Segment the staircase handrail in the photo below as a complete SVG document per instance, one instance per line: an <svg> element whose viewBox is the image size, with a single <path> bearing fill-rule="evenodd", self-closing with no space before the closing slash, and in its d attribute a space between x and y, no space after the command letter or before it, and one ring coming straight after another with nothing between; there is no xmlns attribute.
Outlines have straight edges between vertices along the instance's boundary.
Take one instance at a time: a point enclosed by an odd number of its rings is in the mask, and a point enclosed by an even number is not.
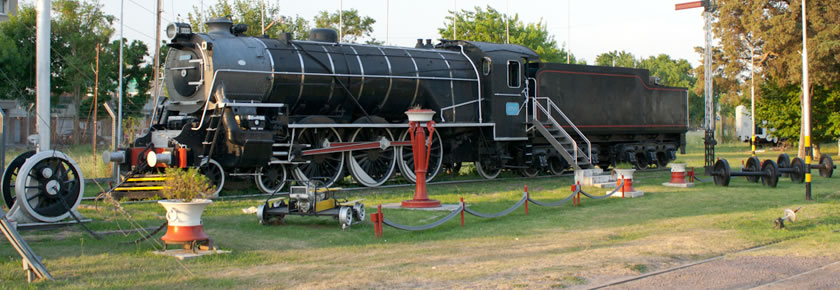
<svg viewBox="0 0 840 290"><path fill-rule="evenodd" d="M534 102L535 106L545 113L549 120L568 138L573 141L575 149L575 154L577 154L578 149L577 144L574 140L563 128L556 120L547 109L542 106L539 102L539 100L545 100L548 106L549 106L555 111L559 113L560 115L570 126L587 145L587 153L586 157L591 165L592 159L591 146L591 142L563 112L556 105L550 98L546 97L535 97L536 99ZM538 122L536 115L534 113L534 120Z"/></svg>

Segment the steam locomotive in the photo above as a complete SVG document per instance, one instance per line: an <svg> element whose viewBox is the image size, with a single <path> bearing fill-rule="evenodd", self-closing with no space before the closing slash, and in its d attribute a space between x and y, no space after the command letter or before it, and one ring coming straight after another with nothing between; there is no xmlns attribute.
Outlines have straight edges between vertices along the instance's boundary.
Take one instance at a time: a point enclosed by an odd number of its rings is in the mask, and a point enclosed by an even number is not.
<svg viewBox="0 0 840 290"><path fill-rule="evenodd" d="M663 166L676 158L676 149L684 149L688 121L687 88L664 87L651 80L647 70L550 63L541 62L537 53L523 46L458 40L419 41L415 48L338 43L335 30L313 28L307 40L295 40L288 32L276 38L242 36L248 27L223 17L207 21L208 33L194 33L188 24L176 23L167 27L170 51L166 59L164 77L167 99L158 101L149 133L136 139L133 145L108 155L107 159L139 174L152 174L166 167L199 167L222 190L226 176L252 176L261 192L278 192L291 178L299 182L318 180L329 186L349 176L362 186L379 186L398 174L414 183L414 166L405 111L413 107L435 110L435 129L431 141L427 180L432 180L443 168L457 170L462 162L473 162L480 176L492 180L503 170L516 170L524 175L559 174L566 170L608 166L628 162L640 167Z"/></svg>

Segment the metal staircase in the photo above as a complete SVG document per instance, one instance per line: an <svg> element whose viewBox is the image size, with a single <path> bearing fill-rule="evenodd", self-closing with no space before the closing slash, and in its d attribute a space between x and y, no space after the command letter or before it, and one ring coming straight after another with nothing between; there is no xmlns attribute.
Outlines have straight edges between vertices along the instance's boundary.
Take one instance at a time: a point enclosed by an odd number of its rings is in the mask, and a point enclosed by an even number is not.
<svg viewBox="0 0 840 290"><path fill-rule="evenodd" d="M532 97L531 100L534 114L532 114L531 122L539 133L546 139L575 170L594 168L592 158L591 143L561 110L556 106L552 100L546 97ZM581 148L572 136L570 136L557 120L555 116L562 117L567 127L572 128L578 138L584 142L585 146Z"/></svg>

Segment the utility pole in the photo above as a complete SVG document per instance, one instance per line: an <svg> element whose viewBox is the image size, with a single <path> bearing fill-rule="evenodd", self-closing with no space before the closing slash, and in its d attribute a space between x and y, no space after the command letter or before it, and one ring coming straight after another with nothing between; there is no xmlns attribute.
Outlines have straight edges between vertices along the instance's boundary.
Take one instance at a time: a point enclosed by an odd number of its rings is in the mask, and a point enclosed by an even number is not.
<svg viewBox="0 0 840 290"><path fill-rule="evenodd" d="M123 85L123 35L125 18L124 20L124 0L121 0L120 19L119 52L118 87L118 104L116 120L116 125L113 132L115 132L113 137L114 143L112 150L116 152L121 145L122 133L121 127L122 123L122 107ZM113 171L115 176L119 176L119 169L120 167L118 163L114 163Z"/></svg>
<svg viewBox="0 0 840 290"><path fill-rule="evenodd" d="M51 26L50 17L51 5L50 1L41 0L37 2L36 15L36 116L37 130L39 137L38 152L44 152L50 150L50 86L50 34Z"/></svg>
<svg viewBox="0 0 840 290"><path fill-rule="evenodd" d="M261 0L260 3L261 7L260 8L260 12L261 20L260 18L261 24L261 30L262 34L265 34L265 30L266 30L264 21L265 19L265 5L264 0Z"/></svg>
<svg viewBox="0 0 840 290"><path fill-rule="evenodd" d="M506 1L506 5L505 24L506 38L506 42L504 43L508 44L510 43L509 38L510 37L509 32L509 1L510 0Z"/></svg>
<svg viewBox="0 0 840 290"><path fill-rule="evenodd" d="M811 168L810 168L812 159L811 134L811 101L809 89L808 59L807 46L807 29L806 6L806 0L802 0L802 32L803 36L802 63L802 69L803 75L802 80L803 102L803 115L804 123L803 123L805 151L805 166L806 170L805 181L805 195L806 200L812 200L811 193Z"/></svg>
<svg viewBox="0 0 840 290"><path fill-rule="evenodd" d="M94 164L96 164L96 158L97 154L96 152L97 138L97 134L98 96L99 65L99 59L101 48L101 46L98 42L96 46L95 67L95 80L94 89L93 112L92 133L93 137L92 144L93 152Z"/></svg>
<svg viewBox="0 0 840 290"><path fill-rule="evenodd" d="M341 43L343 36L343 0L339 0L340 4L339 15L339 37L338 42Z"/></svg>
<svg viewBox="0 0 840 290"><path fill-rule="evenodd" d="M154 49L154 78L152 116L152 120L149 121L153 123L155 118L158 104L158 99L160 91L160 56L161 36L160 32L161 28L162 0L157 0L156 15L156 43Z"/></svg>
<svg viewBox="0 0 840 290"><path fill-rule="evenodd" d="M453 35L452 39L454 40L456 39L457 31L457 0L453 0Z"/></svg>
<svg viewBox="0 0 840 290"><path fill-rule="evenodd" d="M704 142L704 167L706 175L711 175L715 158L714 146L717 144L714 136L715 124L715 111L713 93L712 62L712 36L711 23L712 13L717 9L711 0L694 1L675 5L675 10L680 10L704 7L703 15L704 19L705 44L704 67L704 87L705 111L704 115L705 119L704 126L705 131Z"/></svg>
<svg viewBox="0 0 840 290"><path fill-rule="evenodd" d="M390 0L386 0L386 39L385 44L388 45L390 44L389 37L390 33L389 29L390 23Z"/></svg>
<svg viewBox="0 0 840 290"><path fill-rule="evenodd" d="M567 0L567 52L566 50L567 58L567 64L570 64L570 56L571 54L570 45L571 25L570 27L571 10L570 6L571 0Z"/></svg>

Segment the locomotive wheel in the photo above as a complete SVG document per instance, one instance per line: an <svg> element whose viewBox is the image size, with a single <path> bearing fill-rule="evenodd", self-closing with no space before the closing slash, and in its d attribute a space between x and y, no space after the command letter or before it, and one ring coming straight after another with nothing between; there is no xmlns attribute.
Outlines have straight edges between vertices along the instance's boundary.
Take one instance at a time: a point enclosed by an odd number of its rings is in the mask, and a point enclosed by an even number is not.
<svg viewBox="0 0 840 290"><path fill-rule="evenodd" d="M259 190L264 193L277 193L285 186L287 179L287 171L284 164L274 163L276 164L268 164L265 166L261 167L256 170L255 183Z"/></svg>
<svg viewBox="0 0 840 290"><path fill-rule="evenodd" d="M636 163L633 165L635 166L637 170L646 170L649 165L650 164L648 159L647 158L644 153L637 153L635 157L636 157Z"/></svg>
<svg viewBox="0 0 840 290"><path fill-rule="evenodd" d="M789 155L785 153L781 153L778 157L776 161L779 168L790 168L791 166L791 161ZM784 173L781 175L785 176L789 176L789 174L788 173Z"/></svg>
<svg viewBox="0 0 840 290"><path fill-rule="evenodd" d="M337 153L321 154L315 155L308 157L309 163L298 165L293 171L296 181L304 183L313 180L323 181L325 187L330 187L343 177L344 159L344 152L335 152ZM310 149L324 148L325 143L337 143L342 142L338 131L333 128L307 128L301 130L297 135L295 143L300 144L306 144L311 145Z"/></svg>
<svg viewBox="0 0 840 290"><path fill-rule="evenodd" d="M77 207L81 201L84 190L84 183L80 168L75 162L63 153L51 150L38 153L29 158L19 169L15 187L16 196L20 198L20 206L23 210L36 219L43 222L56 222L64 219L71 215L69 211Z"/></svg>
<svg viewBox="0 0 840 290"><path fill-rule="evenodd" d="M213 198L218 197L224 186L225 182L225 172L221 165L217 161L210 159L199 167L199 171L207 177L210 181L212 185L217 188L209 198Z"/></svg>
<svg viewBox="0 0 840 290"><path fill-rule="evenodd" d="M721 159L714 164L713 171L714 180L716 185L720 185L725 187L729 185L731 176L731 169L729 165L727 160Z"/></svg>
<svg viewBox="0 0 840 290"><path fill-rule="evenodd" d="M819 170L819 172L822 177L829 178L833 175L834 168L833 161L829 155L827 154L822 154L821 158L820 159L820 165L822 166Z"/></svg>
<svg viewBox="0 0 840 290"><path fill-rule="evenodd" d="M801 158L795 157L791 162L790 166L792 170L790 174L790 178L792 182L799 183L803 183L805 178L805 163Z"/></svg>
<svg viewBox="0 0 840 290"><path fill-rule="evenodd" d="M539 169L531 167L527 168L523 168L519 170L520 174L524 177L528 178L532 178L538 176L539 172Z"/></svg>
<svg viewBox="0 0 840 290"><path fill-rule="evenodd" d="M558 176L564 173L564 171L568 169L569 168L569 164L564 159L556 157L553 157L548 159L548 172L553 175Z"/></svg>
<svg viewBox="0 0 840 290"><path fill-rule="evenodd" d="M442 166L443 146L440 136L437 130L435 130L430 145L428 143L427 146L431 146L429 153L428 166L426 176L426 181L429 182L433 180L440 170ZM416 176L414 172L414 160L412 146L402 146L397 149L398 162L400 171L403 177L413 183L416 183ZM405 130L401 136L400 141L410 141L409 131Z"/></svg>
<svg viewBox="0 0 840 290"><path fill-rule="evenodd" d="M502 168L491 165L489 165L493 162L485 162L484 166L482 163L478 161L474 163L476 168L477 173L482 177L486 179L495 179L502 172Z"/></svg>
<svg viewBox="0 0 840 290"><path fill-rule="evenodd" d="M26 160L27 159L35 154L35 151L27 151L18 156L13 160L9 164L5 170L2 179L2 184L0 187L2 190L3 199L8 209L13 206L15 199L15 183L19 170Z"/></svg>
<svg viewBox="0 0 840 290"><path fill-rule="evenodd" d="M778 173L778 168L777 163L773 161L768 159L763 162L761 170L766 174L761 177L762 181L762 184L775 188L777 185L779 177L777 173Z"/></svg>
<svg viewBox="0 0 840 290"><path fill-rule="evenodd" d="M375 187L381 185L390 179L396 169L397 155L393 147L390 146L385 149L376 149L353 151L348 152L347 157L347 168L354 179L359 183L368 187ZM393 142L393 135L385 128L359 128L352 135L350 142L364 142L377 141L383 138Z"/></svg>
<svg viewBox="0 0 840 290"><path fill-rule="evenodd" d="M657 161L657 168L665 168L669 162L670 161L664 151L660 151L656 153Z"/></svg>
<svg viewBox="0 0 840 290"><path fill-rule="evenodd" d="M761 163L759 159L754 156L749 158L748 159L745 166L743 170L745 172L756 172L760 171ZM757 176L746 176L746 179L750 182L756 183L760 181L761 177Z"/></svg>

